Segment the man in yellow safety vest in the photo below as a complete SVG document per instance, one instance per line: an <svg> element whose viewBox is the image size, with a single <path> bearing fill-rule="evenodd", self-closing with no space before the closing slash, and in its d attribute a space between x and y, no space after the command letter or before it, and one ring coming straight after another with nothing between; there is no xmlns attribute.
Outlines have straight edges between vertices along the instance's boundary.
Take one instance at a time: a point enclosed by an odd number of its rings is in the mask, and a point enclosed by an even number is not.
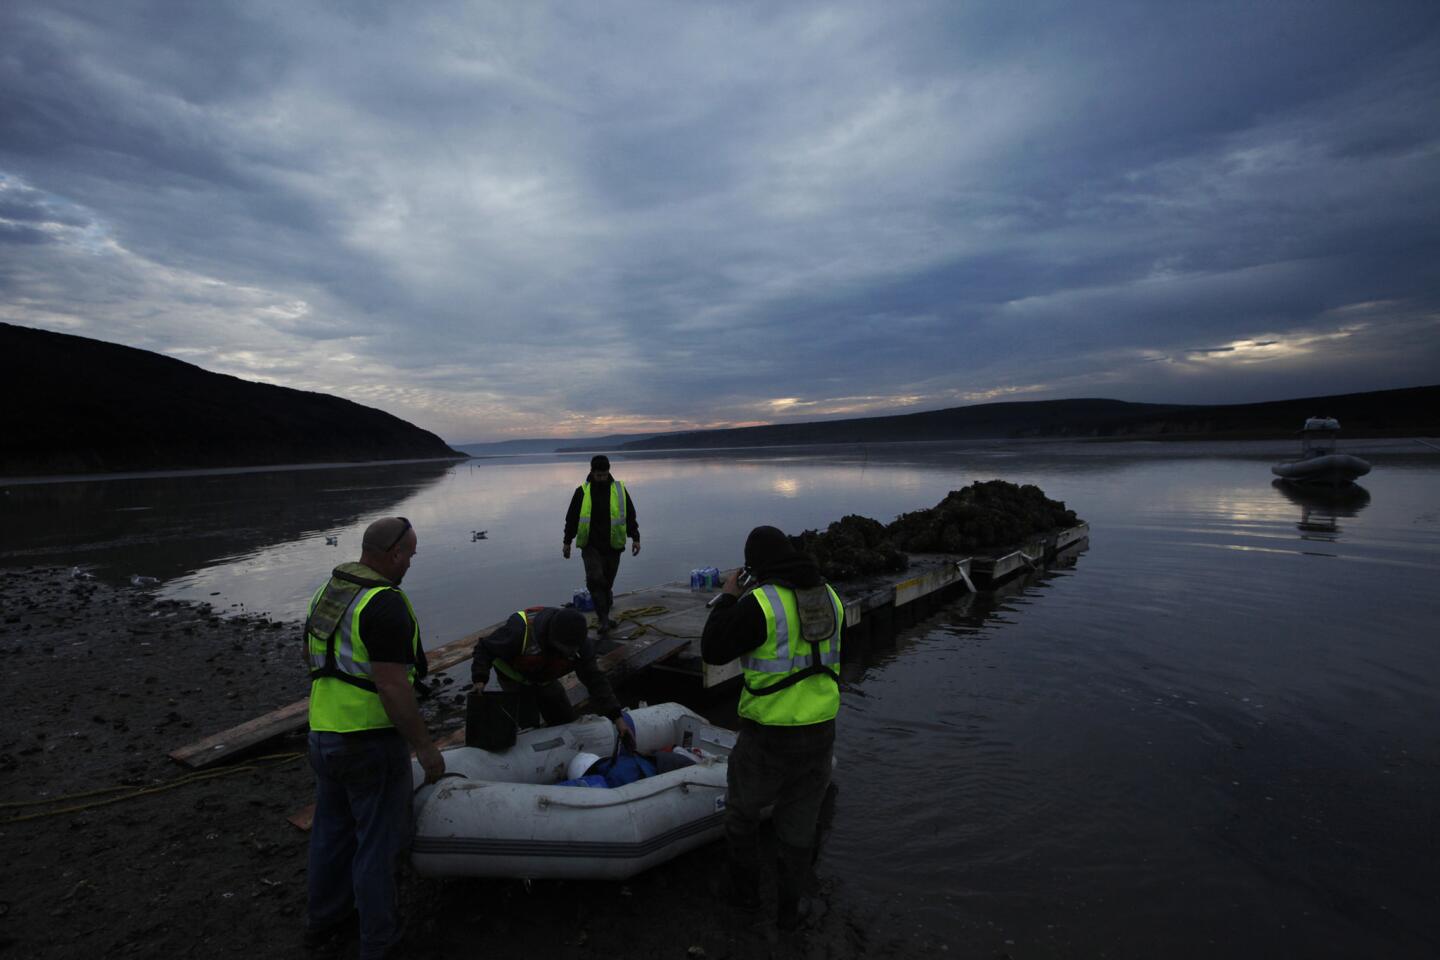
<svg viewBox="0 0 1440 960"><path fill-rule="evenodd" d="M592 711L613 721L623 740L634 737L622 717L622 707L604 670L597 663L597 641L588 635L585 616L574 609L536 606L517 611L495 630L477 641L472 658L472 688L467 716L467 745L499 751L513 745L516 729L542 719L545 726L572 723L576 714L561 679L573 671L586 689ZM484 691L493 666L501 690L490 696Z"/></svg>
<svg viewBox="0 0 1440 960"><path fill-rule="evenodd" d="M304 630L312 681L309 703L309 758L318 783L309 849L306 945L314 948L351 931L358 916L361 958L394 957L400 935L395 872L410 840L413 819L410 750L414 750L429 783L441 777L446 766L419 713L413 685L428 669L414 611L400 584L419 546L416 531L404 517L385 517L370 524L363 536L360 562L340 564L312 599Z"/></svg>
<svg viewBox="0 0 1440 960"><path fill-rule="evenodd" d="M763 525L751 531L744 546L745 570L730 573L702 631L702 659L717 666L741 658L743 686L737 709L740 719L738 741L729 759L725 826L728 854L725 894L735 905L751 909L759 907L759 849L757 839L761 809L773 805L772 822L778 843L777 926L793 929L816 904L807 897L812 888L817 820L829 786L838 707L843 606L811 557L799 551L778 528Z"/></svg>
<svg viewBox="0 0 1440 960"><path fill-rule="evenodd" d="M572 540L580 547L587 588L594 602L597 619L597 632L603 639L616 624L610 617L613 604L613 587L627 537L632 541L632 556L640 553L640 539L634 506L624 483L611 477L608 456L598 455L591 459L591 469L585 482L575 490L565 520L562 554L567 560L570 556Z"/></svg>

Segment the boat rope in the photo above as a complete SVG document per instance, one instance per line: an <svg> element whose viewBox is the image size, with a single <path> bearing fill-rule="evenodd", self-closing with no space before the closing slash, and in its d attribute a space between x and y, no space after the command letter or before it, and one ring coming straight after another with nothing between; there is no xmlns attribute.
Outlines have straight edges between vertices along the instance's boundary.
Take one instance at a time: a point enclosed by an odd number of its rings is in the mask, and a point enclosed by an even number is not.
<svg viewBox="0 0 1440 960"><path fill-rule="evenodd" d="M187 774L167 782L147 787L120 785L37 800L8 802L0 803L0 809L14 809L51 805L79 800L89 801L51 810L8 817L0 820L0 825L18 823L78 812L167 791L195 783L240 773L272 769L303 757L302 753L295 752L258 757L252 764ZM104 799L88 800L96 796ZM105 796L118 793L122 795Z"/></svg>

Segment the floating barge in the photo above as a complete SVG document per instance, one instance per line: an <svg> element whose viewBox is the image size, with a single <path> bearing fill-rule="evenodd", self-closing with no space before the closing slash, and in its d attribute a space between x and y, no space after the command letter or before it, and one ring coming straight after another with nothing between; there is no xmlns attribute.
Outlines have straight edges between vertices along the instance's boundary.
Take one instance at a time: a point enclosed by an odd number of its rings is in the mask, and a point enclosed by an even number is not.
<svg viewBox="0 0 1440 960"><path fill-rule="evenodd" d="M945 554L910 554L910 568L898 574L862 578L833 584L845 607L846 636L841 655L845 663L863 662L870 650L892 646L896 632L913 625L959 595L994 591L1023 573L1077 554L1088 543L1089 525L1082 523L1028 539L1017 548L968 558ZM621 632L598 660L616 686L649 669L693 677L705 689L717 687L740 676L739 660L718 667L703 663L699 654L699 642L714 591L693 591L684 580L616 595L613 615L621 624ZM170 751L169 757L190 768L204 768L218 764L270 738L305 728L308 715L308 699L302 699L250 721ZM469 662L475 644L501 626L496 624L427 652L432 677ZM588 694L572 673L562 680L573 704L582 707ZM463 728L438 740L440 747L463 742Z"/></svg>

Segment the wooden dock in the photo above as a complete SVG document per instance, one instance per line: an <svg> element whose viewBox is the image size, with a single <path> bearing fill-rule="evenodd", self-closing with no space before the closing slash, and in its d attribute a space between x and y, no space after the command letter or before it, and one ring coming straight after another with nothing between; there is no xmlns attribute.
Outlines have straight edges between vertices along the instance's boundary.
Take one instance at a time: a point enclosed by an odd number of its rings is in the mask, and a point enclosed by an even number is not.
<svg viewBox="0 0 1440 960"><path fill-rule="evenodd" d="M991 555L969 557L911 553L909 569L900 574L866 578L833 585L845 606L846 640L841 652L845 661L861 662L872 646L892 643L896 632L924 618L959 594L991 590L1022 572L1032 570L1061 554L1083 548L1090 530L1084 523L1029 540L1018 548ZM715 687L740 676L739 661L720 666L704 664L699 657L699 642L715 591L695 591L683 580L616 595L613 616L622 623L616 634L620 642L598 659L616 686L643 670L655 668L694 676L705 689ZM176 761L191 768L210 767L273 737L305 728L309 699L302 699L245 723L180 747L168 754ZM501 626L496 624L427 652L432 677L470 660L475 643ZM563 680L572 703L581 706L588 694L572 673ZM446 745L463 741L463 731L447 736Z"/></svg>

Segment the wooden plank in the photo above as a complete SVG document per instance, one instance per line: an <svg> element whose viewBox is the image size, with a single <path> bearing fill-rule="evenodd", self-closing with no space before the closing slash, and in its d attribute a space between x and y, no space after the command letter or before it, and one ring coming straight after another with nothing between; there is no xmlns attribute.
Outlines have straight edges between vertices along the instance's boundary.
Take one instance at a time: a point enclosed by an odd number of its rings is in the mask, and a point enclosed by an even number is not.
<svg viewBox="0 0 1440 960"><path fill-rule="evenodd" d="M189 767L201 769L223 761L240 752L274 737L303 728L308 721L308 697L276 709L266 714L173 750L168 754L172 759ZM501 626L497 624L426 652L431 673L437 673L464 662L471 657L475 643Z"/></svg>
<svg viewBox="0 0 1440 960"><path fill-rule="evenodd" d="M169 757L192 768L203 768L219 762L247 748L272 737L304 726L308 719L308 698L290 704L264 715L171 751Z"/></svg>

